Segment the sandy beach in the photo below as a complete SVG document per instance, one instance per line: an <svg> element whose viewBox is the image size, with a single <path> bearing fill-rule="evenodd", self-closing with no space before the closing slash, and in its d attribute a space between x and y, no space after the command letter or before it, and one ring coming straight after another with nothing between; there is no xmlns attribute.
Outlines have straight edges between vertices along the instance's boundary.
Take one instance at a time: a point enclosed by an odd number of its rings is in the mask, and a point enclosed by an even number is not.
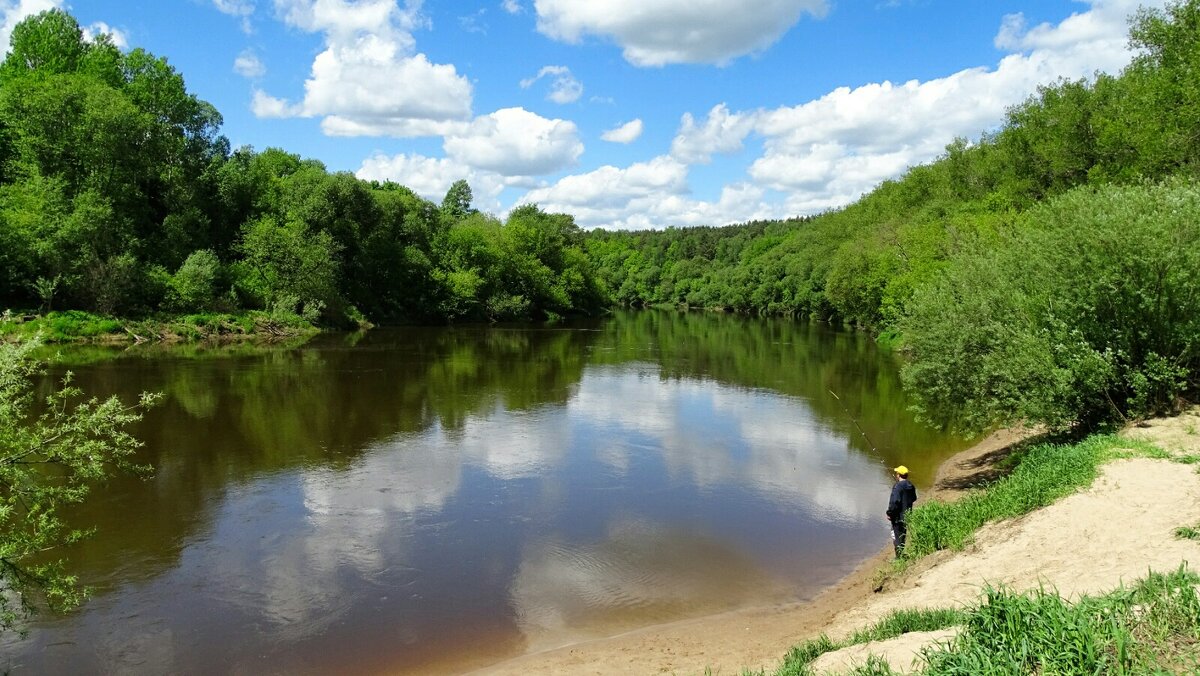
<svg viewBox="0 0 1200 676"><path fill-rule="evenodd" d="M745 669L773 671L791 646L825 632L836 640L879 619L896 608L953 607L976 600L984 583L1003 584L1019 590L1048 586L1067 597L1106 591L1145 576L1148 570L1169 571L1200 556L1200 543L1174 538L1175 527L1200 523L1200 476L1193 465L1139 458L1108 462L1092 486L1023 517L986 525L962 552L940 552L921 561L903 576L875 591L876 572L891 556L884 550L811 602L750 609L641 629L625 634L524 656L482 669L479 674L702 674L736 674ZM995 465L1013 444L1032 433L1006 431L994 434L943 464L928 497L950 500L973 485L996 475ZM887 656L894 668L907 669L921 646L950 637L951 632L931 632L825 654L816 665L819 671L839 672L873 654ZM1173 454L1200 454L1200 407L1177 416L1150 421L1123 431L1123 436L1145 440Z"/></svg>

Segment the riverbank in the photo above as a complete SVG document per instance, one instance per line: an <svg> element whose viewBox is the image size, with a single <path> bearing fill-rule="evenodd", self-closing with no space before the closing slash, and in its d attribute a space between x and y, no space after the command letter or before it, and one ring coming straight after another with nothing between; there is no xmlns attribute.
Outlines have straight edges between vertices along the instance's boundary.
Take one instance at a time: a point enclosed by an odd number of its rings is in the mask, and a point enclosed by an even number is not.
<svg viewBox="0 0 1200 676"><path fill-rule="evenodd" d="M79 311L52 312L41 314L14 313L6 310L0 316L0 341L17 341L37 338L46 343L90 343L117 344L210 342L271 341L316 335L321 330L300 316L293 313L250 311L236 314L220 313L195 314L133 320L106 316Z"/></svg>
<svg viewBox="0 0 1200 676"><path fill-rule="evenodd" d="M1200 554L1200 543L1174 537L1176 527L1200 524L1200 477L1191 465L1160 458L1136 457L1116 460L1101 467L1100 477L1088 488L1023 517L989 524L977 533L973 543L960 552L943 551L922 559L902 574L891 578L878 593L878 571L887 566L891 552L880 552L832 588L811 601L736 612L639 630L628 634L525 656L483 670L488 674L621 673L740 673L745 669L773 674L790 647L824 633L837 641L885 617L892 609L912 607L933 608L959 607L978 598L984 581L1024 590L1047 584L1068 597L1105 591L1144 577L1148 570L1168 572ZM1003 460L1026 435L1003 431L944 462L929 496L947 500L1002 471ZM1123 432L1126 438L1144 440L1176 456L1200 455L1200 408ZM868 653L891 655L895 668L905 669L920 648L948 635L923 633L824 655L817 670L843 670L863 661Z"/></svg>

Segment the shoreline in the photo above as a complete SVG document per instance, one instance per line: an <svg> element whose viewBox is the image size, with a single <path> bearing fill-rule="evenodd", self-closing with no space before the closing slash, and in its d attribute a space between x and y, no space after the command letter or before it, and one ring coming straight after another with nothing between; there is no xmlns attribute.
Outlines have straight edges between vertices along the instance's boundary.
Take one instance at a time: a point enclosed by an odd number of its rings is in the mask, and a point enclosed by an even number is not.
<svg viewBox="0 0 1200 676"><path fill-rule="evenodd" d="M468 667L464 673L506 675L572 673L610 673L615 669L629 673L675 672L680 673L704 673L708 667L714 671L773 670L793 646L826 630L837 616L875 596L878 571L892 559L890 544L855 566L848 574L810 599L734 610L638 628L621 634L582 641L513 657L496 663ZM993 475L989 467L1020 442L1036 434L1033 430L1003 430L995 432L943 461L935 471L933 485L921 498L950 500Z"/></svg>

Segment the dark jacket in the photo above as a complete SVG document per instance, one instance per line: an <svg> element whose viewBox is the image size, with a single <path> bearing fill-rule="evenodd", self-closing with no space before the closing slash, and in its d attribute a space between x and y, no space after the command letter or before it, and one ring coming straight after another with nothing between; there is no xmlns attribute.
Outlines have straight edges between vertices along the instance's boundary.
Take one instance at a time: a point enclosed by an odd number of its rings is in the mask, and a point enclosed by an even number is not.
<svg viewBox="0 0 1200 676"><path fill-rule="evenodd" d="M886 514L889 519L895 521L903 521L905 513L912 508L917 499L917 494L914 486L908 479L901 479L895 483L892 489Z"/></svg>

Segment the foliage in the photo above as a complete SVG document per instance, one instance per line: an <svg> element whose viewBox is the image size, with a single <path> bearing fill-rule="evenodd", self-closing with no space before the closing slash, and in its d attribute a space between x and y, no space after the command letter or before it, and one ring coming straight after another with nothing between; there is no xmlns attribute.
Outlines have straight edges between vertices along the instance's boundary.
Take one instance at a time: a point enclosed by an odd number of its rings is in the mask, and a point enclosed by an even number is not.
<svg viewBox="0 0 1200 676"><path fill-rule="evenodd" d="M809 676L813 674L812 663L823 654L866 642L887 640L912 632L926 632L949 628L963 623L968 614L962 611L947 609L901 609L892 612L871 626L857 631L844 641L835 642L823 635L794 646L787 654L776 672L777 676ZM860 670L852 673L892 673L886 662L873 658L864 665L865 671Z"/></svg>
<svg viewBox="0 0 1200 676"><path fill-rule="evenodd" d="M60 389L45 396L44 401L35 401L30 382L40 365L29 357L36 344L0 344L0 590L0 629L12 629L42 605L55 610L66 610L80 603L85 593L65 568L63 560L48 560L48 555L87 536L87 532L68 528L58 516L63 506L83 501L91 484L118 470L148 471L132 463L132 456L140 444L127 430L140 416L139 411L153 404L158 396L144 394L136 405L128 406L115 398L83 400L81 391L71 386L69 373Z"/></svg>
<svg viewBox="0 0 1200 676"><path fill-rule="evenodd" d="M1200 540L1200 527L1186 526L1182 526L1175 529L1174 534L1177 539Z"/></svg>
<svg viewBox="0 0 1200 676"><path fill-rule="evenodd" d="M1028 211L1014 228L997 239L970 246L941 275L915 293L899 326L913 359L904 368L905 383L915 392L921 412L937 422L955 422L972 431L1023 420L1059 427L1111 418L1134 418L1169 412L1180 395L1200 384L1200 236L1200 185L1179 180L1157 185L1077 189Z"/></svg>
<svg viewBox="0 0 1200 676"><path fill-rule="evenodd" d="M366 182L280 150L231 149L218 131L222 118L212 106L188 93L182 76L165 61L138 48L123 54L104 36L88 40L74 18L59 9L28 17L13 30L12 49L0 68L0 305L95 312L136 318L163 312L260 311L304 316L331 325L458 319L540 318L596 312L606 303L569 217L542 213L535 206L521 209L510 234L507 223L485 238L464 223L480 215L471 206L471 187L463 180L452 185L441 207L394 183ZM480 249L463 256L462 247Z"/></svg>
<svg viewBox="0 0 1200 676"><path fill-rule="evenodd" d="M792 648L776 672L777 676L809 676L813 674L812 663L823 654L852 645L889 638L913 631L928 631L955 626L962 627L954 639L924 648L916 673L928 676L961 676L1047 673L1079 676L1104 673L1140 674L1161 673L1194 673L1200 665L1200 577L1183 567L1167 574L1153 572L1130 588L1122 587L1103 595L1083 596L1072 604L1045 587L1022 594L1000 587L987 586L979 603L961 610L900 611L839 644L822 635ZM873 655L850 674L896 674L885 660Z"/></svg>
<svg viewBox="0 0 1200 676"><path fill-rule="evenodd" d="M924 651L924 675L1048 673L1071 675L1110 673L1195 673L1200 663L1200 577L1183 567L1171 574L1153 573L1131 588L1121 588L1103 596L1085 596L1071 604L1055 593L1042 588L1022 595L1002 588L987 587L982 603L967 613L964 629L952 643Z"/></svg>

